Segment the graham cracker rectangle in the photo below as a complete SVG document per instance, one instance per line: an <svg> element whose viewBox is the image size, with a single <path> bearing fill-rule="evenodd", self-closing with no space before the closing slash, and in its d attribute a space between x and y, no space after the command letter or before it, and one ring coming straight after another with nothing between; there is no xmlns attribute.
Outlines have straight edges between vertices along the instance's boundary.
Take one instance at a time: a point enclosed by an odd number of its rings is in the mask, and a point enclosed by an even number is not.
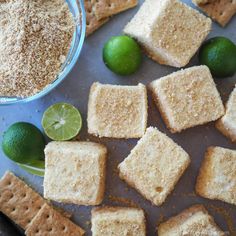
<svg viewBox="0 0 236 236"><path fill-rule="evenodd" d="M86 0L84 1L86 13L86 37L93 33L95 31L99 28L109 20L109 18L97 19L96 15L95 14L94 7L95 1L93 0Z"/></svg>
<svg viewBox="0 0 236 236"><path fill-rule="evenodd" d="M85 233L83 229L76 225L68 219L62 216L62 215L47 204L44 204L44 205L33 220L32 221L26 231L26 236L33 236L37 235L44 236L48 235L57 236L61 235L74 236L81 236Z"/></svg>
<svg viewBox="0 0 236 236"><path fill-rule="evenodd" d="M195 4L204 12L210 17L214 20L218 22L220 25L224 27L230 20L236 12L236 0L218 0L206 2L202 2L202 3L197 0L193 0L194 5Z"/></svg>
<svg viewBox="0 0 236 236"><path fill-rule="evenodd" d="M136 6L138 4L138 0L96 0L94 4L94 11L97 18L97 19L101 19L105 17L108 17L113 15L131 8Z"/></svg>
<svg viewBox="0 0 236 236"><path fill-rule="evenodd" d="M0 181L0 211L1 211L18 225L25 230L28 226L32 220L46 202L41 196L28 186L21 180L12 173L7 171Z"/></svg>

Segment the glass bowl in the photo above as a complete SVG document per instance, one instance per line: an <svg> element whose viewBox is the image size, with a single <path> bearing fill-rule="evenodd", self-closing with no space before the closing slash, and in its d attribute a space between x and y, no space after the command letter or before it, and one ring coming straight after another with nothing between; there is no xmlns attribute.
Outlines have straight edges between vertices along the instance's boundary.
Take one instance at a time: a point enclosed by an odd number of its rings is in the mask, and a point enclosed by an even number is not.
<svg viewBox="0 0 236 236"><path fill-rule="evenodd" d="M0 95L0 106L3 105L7 105L21 103L29 102L39 98L47 94L63 81L74 66L77 61L81 51L84 41L85 37L86 25L86 15L83 0L66 0L71 11L74 17L76 23L76 27L72 41L70 50L68 54L65 62L62 66L61 71L58 76L54 81L41 91L38 93L32 96L23 98L17 97L1 97Z"/></svg>

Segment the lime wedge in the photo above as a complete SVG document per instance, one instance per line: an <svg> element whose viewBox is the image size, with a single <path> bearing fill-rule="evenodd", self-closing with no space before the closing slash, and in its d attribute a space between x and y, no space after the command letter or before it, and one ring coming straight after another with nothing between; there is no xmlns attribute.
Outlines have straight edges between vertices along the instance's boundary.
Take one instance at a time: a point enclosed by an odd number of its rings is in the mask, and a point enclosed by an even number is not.
<svg viewBox="0 0 236 236"><path fill-rule="evenodd" d="M39 177L44 177L45 166L45 162L43 161L35 161L29 164L18 164L21 168L30 173L34 175L41 176Z"/></svg>
<svg viewBox="0 0 236 236"><path fill-rule="evenodd" d="M73 106L69 104L65 103L58 103L49 107L44 113L42 120L42 125L47 136L53 140L60 141L70 140L71 139L78 135L79 132L82 126L82 119L79 111Z"/></svg>

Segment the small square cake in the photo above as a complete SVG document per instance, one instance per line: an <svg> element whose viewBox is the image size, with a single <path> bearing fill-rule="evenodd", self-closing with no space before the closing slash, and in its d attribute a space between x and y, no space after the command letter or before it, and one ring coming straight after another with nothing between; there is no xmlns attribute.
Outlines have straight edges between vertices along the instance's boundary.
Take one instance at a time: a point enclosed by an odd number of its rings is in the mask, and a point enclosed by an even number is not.
<svg viewBox="0 0 236 236"><path fill-rule="evenodd" d="M91 88L89 97L88 110L88 133L101 137L118 138L138 138L142 136L145 132L147 124L147 94L145 85L140 84L136 86L103 85L99 83L94 83Z"/></svg>
<svg viewBox="0 0 236 236"><path fill-rule="evenodd" d="M228 203L236 205L236 151L220 147L210 147L207 151L203 162L200 171L198 178L197 177L196 191L200 196L211 199L221 200Z"/></svg>
<svg viewBox="0 0 236 236"><path fill-rule="evenodd" d="M215 224L213 217L209 215L206 209L201 205L195 205L190 208L185 210L181 213L178 215L171 218L165 222L160 224L158 227L158 236L181 236L185 235L198 236L223 236L225 235L223 231Z"/></svg>
<svg viewBox="0 0 236 236"><path fill-rule="evenodd" d="M125 235L130 236L145 236L146 234L145 218L144 213L141 209L132 208L118 207L103 207L92 210L92 216L91 220L92 224L92 236L123 236Z"/></svg>
<svg viewBox="0 0 236 236"><path fill-rule="evenodd" d="M138 12L130 22L124 27L124 33L136 39L145 49L148 55L154 60L161 64L164 64L176 67L182 67L188 64L189 61L196 52L210 31L211 29L211 20L202 14L178 0L146 0Z"/></svg>
<svg viewBox="0 0 236 236"><path fill-rule="evenodd" d="M224 115L224 107L208 67L204 66L195 66L190 68L178 71L154 81L150 85L153 97L161 113L163 119L172 133L179 132L185 129L217 120Z"/></svg>
<svg viewBox="0 0 236 236"><path fill-rule="evenodd" d="M48 199L60 202L71 203L82 205L97 205L101 203L103 199L105 186L105 173L107 149L102 145L90 142L51 142L46 146L45 153L45 165L44 188L44 197Z"/></svg>
<svg viewBox="0 0 236 236"><path fill-rule="evenodd" d="M236 142L236 88L234 88L233 92L232 92L226 105L226 112L224 116L218 121L216 123L216 127L226 136L231 139L232 142Z"/></svg>
<svg viewBox="0 0 236 236"><path fill-rule="evenodd" d="M139 141L130 154L118 167L120 177L126 181L131 186L138 190L145 198L149 200L155 205L161 205L172 190L190 163L189 155L179 146L175 142L155 128L149 127L143 137Z"/></svg>

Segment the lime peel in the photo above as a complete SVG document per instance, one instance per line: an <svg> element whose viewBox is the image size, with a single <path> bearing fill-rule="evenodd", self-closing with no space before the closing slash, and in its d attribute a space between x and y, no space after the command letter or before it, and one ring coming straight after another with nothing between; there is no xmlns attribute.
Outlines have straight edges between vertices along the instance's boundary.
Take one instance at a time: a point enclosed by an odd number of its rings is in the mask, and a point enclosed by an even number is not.
<svg viewBox="0 0 236 236"><path fill-rule="evenodd" d="M200 64L207 65L209 68L213 76L220 78L222 78L234 75L236 71L236 46L230 39L223 37L215 37L206 41L201 47L199 51L199 58Z"/></svg>
<svg viewBox="0 0 236 236"><path fill-rule="evenodd" d="M105 64L110 70L119 75L130 75L136 72L140 66L141 65L142 57L141 50L138 44L135 40L128 36L124 35L120 36L111 37L104 46L103 51L103 60Z"/></svg>
<svg viewBox="0 0 236 236"><path fill-rule="evenodd" d="M29 173L42 177L44 177L45 169L45 162L43 161L36 161L29 164L23 164L17 163L20 167Z"/></svg>
<svg viewBox="0 0 236 236"><path fill-rule="evenodd" d="M31 163L32 161L39 160L44 160L44 152L45 142L44 137L40 130L32 124L24 122L17 122L9 127L3 136L2 147L5 154L9 158L13 161L18 163L25 164Z"/></svg>

